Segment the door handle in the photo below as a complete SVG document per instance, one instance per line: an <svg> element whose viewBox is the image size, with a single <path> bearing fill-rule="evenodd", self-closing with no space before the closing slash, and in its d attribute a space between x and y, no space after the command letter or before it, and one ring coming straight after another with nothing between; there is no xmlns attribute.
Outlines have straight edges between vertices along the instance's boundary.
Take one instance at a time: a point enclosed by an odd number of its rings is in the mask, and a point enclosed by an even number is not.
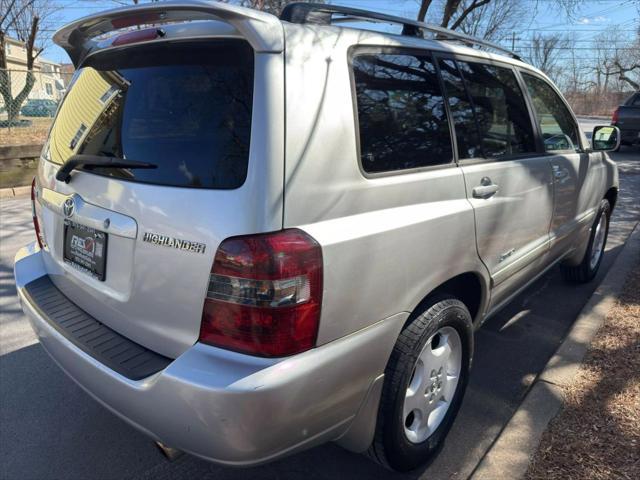
<svg viewBox="0 0 640 480"><path fill-rule="evenodd" d="M556 179L563 179L569 175L569 173L566 169L556 165L553 165L553 174Z"/></svg>
<svg viewBox="0 0 640 480"><path fill-rule="evenodd" d="M489 177L483 177L481 181L481 185L473 188L472 193L474 198L480 198L485 199L489 198L499 191L499 186L493 183Z"/></svg>

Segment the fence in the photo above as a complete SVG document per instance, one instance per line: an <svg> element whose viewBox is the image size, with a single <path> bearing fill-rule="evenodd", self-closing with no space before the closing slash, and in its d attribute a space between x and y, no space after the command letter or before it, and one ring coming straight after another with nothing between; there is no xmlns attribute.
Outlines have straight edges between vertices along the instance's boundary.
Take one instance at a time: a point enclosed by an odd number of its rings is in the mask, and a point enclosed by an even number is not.
<svg viewBox="0 0 640 480"><path fill-rule="evenodd" d="M623 103L627 98L633 94L633 91L623 92L598 92L593 90L589 91L566 92L565 96L577 115L596 115L610 117L617 106Z"/></svg>
<svg viewBox="0 0 640 480"><path fill-rule="evenodd" d="M24 70L0 70L0 146L32 144L43 144L59 103L63 97L72 75L58 72L51 69L47 71L39 69L31 72Z"/></svg>

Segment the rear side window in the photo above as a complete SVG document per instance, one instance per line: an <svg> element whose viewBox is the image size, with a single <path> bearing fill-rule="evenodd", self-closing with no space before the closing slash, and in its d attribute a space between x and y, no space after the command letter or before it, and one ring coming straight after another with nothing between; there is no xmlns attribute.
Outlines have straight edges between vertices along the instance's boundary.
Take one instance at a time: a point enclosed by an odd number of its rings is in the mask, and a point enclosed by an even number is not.
<svg viewBox="0 0 640 480"><path fill-rule="evenodd" d="M478 158L483 156L483 153L480 141L473 107L467 95L461 74L453 60L445 59L439 59L439 65L441 74L452 117L454 122L458 153L459 158Z"/></svg>
<svg viewBox="0 0 640 480"><path fill-rule="evenodd" d="M365 172L376 173L420 168L449 163L453 161L450 133L442 94L432 57L427 55L393 54L359 54L353 58L352 62L356 93L360 140L361 163Z"/></svg>
<svg viewBox="0 0 640 480"><path fill-rule="evenodd" d="M554 151L573 150L577 152L580 148L578 138L578 128L568 109L552 87L543 80L525 73L521 73L529 92L543 139L545 151Z"/></svg>
<svg viewBox="0 0 640 480"><path fill-rule="evenodd" d="M495 158L536 152L533 130L528 110L523 95L513 71L509 68L505 68L482 63L456 61L461 72L474 108L476 122L478 130L479 146L485 158ZM460 151L461 159L472 152Z"/></svg>
<svg viewBox="0 0 640 480"><path fill-rule="evenodd" d="M91 169L96 173L137 182L172 186L222 189L237 188L243 184L247 173L251 127L253 80L253 51L247 43L238 40L169 45L163 44L127 49L126 54L108 52L90 58L77 75L74 85L66 97L50 134L49 157L54 163L63 163L74 153L116 157L155 164L156 169Z"/></svg>

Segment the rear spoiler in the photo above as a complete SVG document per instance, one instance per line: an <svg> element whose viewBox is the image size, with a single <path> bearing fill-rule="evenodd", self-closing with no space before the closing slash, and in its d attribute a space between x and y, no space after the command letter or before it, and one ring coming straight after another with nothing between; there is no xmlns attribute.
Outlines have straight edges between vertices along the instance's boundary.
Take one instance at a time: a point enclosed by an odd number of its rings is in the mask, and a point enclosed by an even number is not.
<svg viewBox="0 0 640 480"><path fill-rule="evenodd" d="M56 32L53 37L54 42L66 50L76 68L88 54L99 48L95 37L100 36L112 31L139 25L182 22L198 20L217 20L227 23L237 30L251 45L256 52L281 52L284 48L284 37L282 24L278 18L268 13L215 1L199 0L184 0L142 4L110 10L82 18L63 27Z"/></svg>

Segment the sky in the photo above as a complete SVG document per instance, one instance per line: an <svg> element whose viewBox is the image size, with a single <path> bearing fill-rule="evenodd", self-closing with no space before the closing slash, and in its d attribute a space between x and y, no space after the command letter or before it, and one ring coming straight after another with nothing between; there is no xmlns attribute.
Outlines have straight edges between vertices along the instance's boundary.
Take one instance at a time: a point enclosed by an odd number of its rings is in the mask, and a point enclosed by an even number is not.
<svg viewBox="0 0 640 480"><path fill-rule="evenodd" d="M524 53L532 34L536 31L550 33L564 33L575 32L576 42L576 56L584 58L589 56L593 38L605 29L615 28L622 41L633 36L640 23L637 6L640 0L586 0L578 12L572 18L568 18L552 8L556 0L537 0L538 9L535 15L531 15L526 25L516 33L516 49ZM52 25L48 27L48 32L76 19L99 12L106 9L116 8L127 0L49 0L56 8ZM331 4L350 6L395 15L416 18L420 0L331 0ZM47 58L64 64L69 61L65 51L54 45L49 45L42 55ZM536 0L519 0L534 6Z"/></svg>

